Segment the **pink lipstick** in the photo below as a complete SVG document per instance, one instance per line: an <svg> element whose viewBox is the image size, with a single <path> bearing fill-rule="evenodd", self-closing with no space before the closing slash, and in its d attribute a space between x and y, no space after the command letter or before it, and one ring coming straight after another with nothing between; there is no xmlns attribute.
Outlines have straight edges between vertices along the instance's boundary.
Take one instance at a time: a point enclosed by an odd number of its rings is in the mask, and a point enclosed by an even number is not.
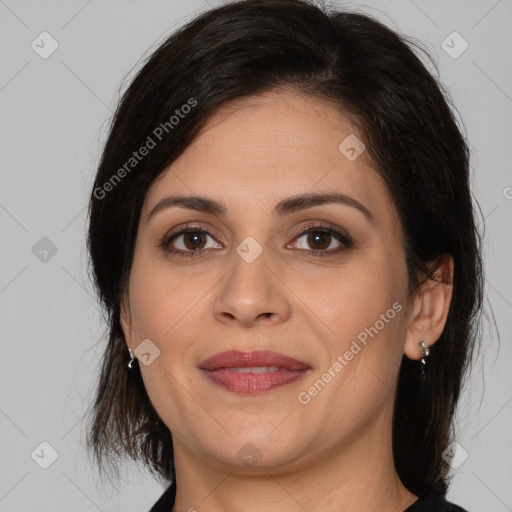
<svg viewBox="0 0 512 512"><path fill-rule="evenodd" d="M236 393L243 393L247 394L264 392L296 381L312 368L308 364L276 352L270 351L237 351L233 350L216 354L201 363L199 367L206 376L214 383Z"/></svg>

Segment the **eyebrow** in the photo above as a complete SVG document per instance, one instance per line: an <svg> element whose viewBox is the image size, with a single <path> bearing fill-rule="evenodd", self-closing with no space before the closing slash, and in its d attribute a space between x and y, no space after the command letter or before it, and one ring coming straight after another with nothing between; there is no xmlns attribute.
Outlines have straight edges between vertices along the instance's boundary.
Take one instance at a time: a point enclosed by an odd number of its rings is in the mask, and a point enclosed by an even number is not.
<svg viewBox="0 0 512 512"><path fill-rule="evenodd" d="M307 193L290 197L279 202L274 209L274 213L280 217L299 211L321 205L330 204L339 204L355 208L361 212L373 223L375 219L371 213L365 206L355 199L347 195L338 193L324 192L326 193ZM163 210L173 207L177 207L215 215L221 217L226 216L227 210L226 206L222 202L203 196L186 196L181 195L166 197L157 203L148 215L148 222L154 215Z"/></svg>

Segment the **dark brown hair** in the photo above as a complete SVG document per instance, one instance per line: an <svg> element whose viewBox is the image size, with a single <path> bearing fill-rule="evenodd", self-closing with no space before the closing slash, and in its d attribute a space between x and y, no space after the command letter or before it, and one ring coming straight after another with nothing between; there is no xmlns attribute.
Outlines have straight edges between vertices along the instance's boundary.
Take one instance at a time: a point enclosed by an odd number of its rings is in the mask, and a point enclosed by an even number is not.
<svg viewBox="0 0 512 512"><path fill-rule="evenodd" d="M149 401L137 363L127 371L128 352L119 321L120 304L129 279L140 212L148 187L188 146L211 115L226 102L282 87L292 87L302 93L328 100L350 115L390 192L402 223L411 296L418 291L420 272L433 278L441 255L449 253L454 259L453 294L445 329L430 353L426 384L420 382L419 362L403 357L393 419L393 450L396 469L404 485L419 497L429 492L446 493L449 466L441 454L450 442L453 415L476 342L479 338L483 287L480 240L469 183L469 148L454 114L452 103L438 79L432 76L414 50L422 47L367 15L352 12L330 11L303 0L241 0L203 13L170 36L148 58L125 92L114 115L90 199L88 245L95 285L105 310L109 331L87 442L100 465L124 456L141 461L158 476L174 479L172 437ZM148 144L148 136L158 143L142 158L130 162L133 152ZM187 103L191 108L180 110Z"/></svg>

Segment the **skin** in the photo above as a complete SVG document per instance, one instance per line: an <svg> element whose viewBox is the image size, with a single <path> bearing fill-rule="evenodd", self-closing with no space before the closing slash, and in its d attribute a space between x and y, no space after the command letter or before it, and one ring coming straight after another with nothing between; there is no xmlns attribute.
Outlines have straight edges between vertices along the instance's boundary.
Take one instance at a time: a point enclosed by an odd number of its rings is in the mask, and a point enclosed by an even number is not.
<svg viewBox="0 0 512 512"><path fill-rule="evenodd" d="M404 510L418 498L403 486L393 464L391 441L392 412L402 354L412 359L421 359L420 339L432 346L442 333L451 299L451 284L426 281L415 297L407 297L408 278L400 224L393 202L367 151L351 162L337 147L355 129L332 104L290 90L280 89L225 105L214 114L188 149L151 185L142 209L128 291L122 306L121 324L132 352L145 339L150 339L161 353L148 367L139 362L146 390L161 419L173 433L178 494L173 511L309 511L337 510L395 512ZM299 381L254 396L230 392L210 382L198 368L199 363L216 353L232 349L247 350L270 349L308 363L313 369ZM331 380L308 404L299 403L298 394L309 389L350 346L360 333L376 323L396 302L403 307ZM363 204L374 217L371 221L355 207L339 204L324 204L279 217L273 211L277 202L297 194L328 191L346 194ZM213 235L198 239L204 252L193 257L168 255L158 242L173 229L188 224L209 229ZM148 220L149 212L165 197L178 194L206 196L226 204L226 217L175 207L163 209ZM343 245L333 236L323 244L298 233L312 222L331 225L352 238L353 246L334 253ZM249 264L235 250L248 235L255 239L263 252ZM249 442L258 460L249 468L237 454ZM182 234L172 241L173 248L191 252L195 240ZM449 278L453 262L447 257L439 269ZM325 256L314 255L313 250L331 252Z"/></svg>

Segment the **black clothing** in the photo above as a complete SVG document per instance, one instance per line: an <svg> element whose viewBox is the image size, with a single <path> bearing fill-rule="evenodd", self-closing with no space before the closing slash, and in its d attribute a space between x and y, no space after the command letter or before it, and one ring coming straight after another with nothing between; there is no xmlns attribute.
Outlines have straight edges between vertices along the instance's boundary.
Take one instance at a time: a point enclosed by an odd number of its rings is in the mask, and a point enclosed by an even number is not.
<svg viewBox="0 0 512 512"><path fill-rule="evenodd" d="M446 501L446 499L440 496L432 494L430 494L419 499L405 510L404 512L468 512L467 510L450 502Z"/></svg>
<svg viewBox="0 0 512 512"><path fill-rule="evenodd" d="M442 497L437 496L433 494L429 494L419 499L407 508L404 512L468 512L468 511L447 501ZM175 482L173 482L148 512L171 512L175 499L176 489Z"/></svg>

